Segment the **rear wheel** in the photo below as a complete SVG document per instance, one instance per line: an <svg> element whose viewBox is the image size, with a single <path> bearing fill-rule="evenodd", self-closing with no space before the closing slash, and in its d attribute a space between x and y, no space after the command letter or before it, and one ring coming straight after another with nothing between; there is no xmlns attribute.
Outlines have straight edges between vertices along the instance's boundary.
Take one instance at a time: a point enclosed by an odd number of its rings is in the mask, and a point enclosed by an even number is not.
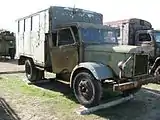
<svg viewBox="0 0 160 120"><path fill-rule="evenodd" d="M100 81L96 80L90 73L86 72L81 72L77 74L74 79L73 83L73 87L74 93L77 99L80 103L81 104L85 106L86 107L91 107L99 104L102 94L102 89Z"/></svg>
<svg viewBox="0 0 160 120"><path fill-rule="evenodd" d="M28 59L28 60L25 61L25 70L27 79L32 82L38 80L42 79L44 75L44 71L42 71L36 68L33 62L33 61Z"/></svg>

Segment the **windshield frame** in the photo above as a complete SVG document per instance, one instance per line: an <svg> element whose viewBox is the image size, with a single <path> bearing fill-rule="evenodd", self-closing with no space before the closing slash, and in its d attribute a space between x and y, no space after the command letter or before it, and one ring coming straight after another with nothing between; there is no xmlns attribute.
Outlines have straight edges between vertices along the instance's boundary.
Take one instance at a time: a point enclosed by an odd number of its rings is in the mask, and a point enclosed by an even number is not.
<svg viewBox="0 0 160 120"><path fill-rule="evenodd" d="M118 44L118 40L116 34L116 29L115 28L104 25L94 25L92 26L80 26L78 27L79 33L81 40L81 42L88 44ZM82 29L88 29L86 28L90 28L104 30L114 32L115 40L115 42L97 42L99 41L92 42L88 42L83 40L83 34L81 30Z"/></svg>

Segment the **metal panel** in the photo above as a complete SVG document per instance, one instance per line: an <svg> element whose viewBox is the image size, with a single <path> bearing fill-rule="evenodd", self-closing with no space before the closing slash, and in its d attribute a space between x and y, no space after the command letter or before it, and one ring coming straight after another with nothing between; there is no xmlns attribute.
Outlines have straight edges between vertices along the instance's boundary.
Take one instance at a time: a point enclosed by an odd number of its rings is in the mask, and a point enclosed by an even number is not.
<svg viewBox="0 0 160 120"><path fill-rule="evenodd" d="M61 7L57 7L53 6L55 7L51 7L52 15L53 16L52 19L52 29L54 29L56 25L67 23L76 22L83 22L92 23L99 24L103 24L103 15L101 13L97 13L95 12L82 9L77 8Z"/></svg>
<svg viewBox="0 0 160 120"><path fill-rule="evenodd" d="M99 62L84 62L82 63L81 63L75 66L75 68L73 70L71 76L71 80L72 78L72 76L75 71L80 68L85 68L89 70L94 76L97 80L103 80L109 78L113 78L114 77L112 69L104 64L102 64Z"/></svg>
<svg viewBox="0 0 160 120"><path fill-rule="evenodd" d="M31 39L32 43L32 51L34 58L37 63L44 64L44 45L45 37L45 33L47 33L49 29L48 15L48 11L44 11L40 13L35 16L33 16L32 23L32 41Z"/></svg>
<svg viewBox="0 0 160 120"><path fill-rule="evenodd" d="M44 49L45 33L48 33L49 29L49 17L48 10L45 10L31 16L25 17L25 19L20 19L19 28L20 28L19 33L17 30L17 43L18 49L17 54L22 54L26 56L33 56L33 60L37 63L42 64L44 63ZM17 24L18 26L18 22L17 20ZM24 24L25 21L25 25ZM25 30L24 28L25 27Z"/></svg>
<svg viewBox="0 0 160 120"><path fill-rule="evenodd" d="M25 21L25 26L24 39L24 53L30 55L31 55L31 47L30 44L31 46L30 42L31 44L30 37L31 23L31 18L26 18Z"/></svg>
<svg viewBox="0 0 160 120"><path fill-rule="evenodd" d="M37 60L37 55L35 55L39 53L36 48L38 40L39 40L39 15L35 15L37 16L33 16L32 21L32 25L31 38L31 51L33 55L35 60Z"/></svg>
<svg viewBox="0 0 160 120"><path fill-rule="evenodd" d="M78 61L78 57L77 46L75 46L71 44L70 45L66 45L59 47L53 47L52 50L52 66L53 72L58 73L63 72L61 71L65 70L69 72L71 72L76 65L77 65Z"/></svg>
<svg viewBox="0 0 160 120"><path fill-rule="evenodd" d="M24 20L22 20L21 22L20 20L19 26L20 24L19 28L20 28L18 35L19 45L19 53L22 54L24 53Z"/></svg>
<svg viewBox="0 0 160 120"><path fill-rule="evenodd" d="M136 55L135 58L135 71L134 75L136 76L141 75L147 75L148 71L148 55Z"/></svg>
<svg viewBox="0 0 160 120"><path fill-rule="evenodd" d="M34 39L33 37L34 41L33 39L33 45L32 43L33 47L33 51L34 59L36 63L43 63L44 61L44 44L43 40L44 42L43 35L41 32L41 30L42 30L44 26L43 25L41 26L42 21L40 21L40 14L33 17L33 32L32 30L33 35Z"/></svg>

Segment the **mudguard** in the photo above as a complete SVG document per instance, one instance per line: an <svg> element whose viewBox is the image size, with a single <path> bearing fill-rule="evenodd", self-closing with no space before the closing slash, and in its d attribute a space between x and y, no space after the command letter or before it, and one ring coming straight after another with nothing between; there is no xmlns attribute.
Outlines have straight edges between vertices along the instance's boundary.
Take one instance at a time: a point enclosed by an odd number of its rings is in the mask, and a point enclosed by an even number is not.
<svg viewBox="0 0 160 120"><path fill-rule="evenodd" d="M90 71L97 80L101 80L109 78L113 78L113 72L111 68L105 65L100 63L90 62L83 62L85 63L81 63L77 65L76 65L72 71L70 78L70 80L71 84L70 85L72 84L72 80L73 78L74 72L81 69L82 68L84 68Z"/></svg>
<svg viewBox="0 0 160 120"><path fill-rule="evenodd" d="M155 61L150 70L150 74L154 74L154 73L156 69L160 64L160 57L157 57Z"/></svg>

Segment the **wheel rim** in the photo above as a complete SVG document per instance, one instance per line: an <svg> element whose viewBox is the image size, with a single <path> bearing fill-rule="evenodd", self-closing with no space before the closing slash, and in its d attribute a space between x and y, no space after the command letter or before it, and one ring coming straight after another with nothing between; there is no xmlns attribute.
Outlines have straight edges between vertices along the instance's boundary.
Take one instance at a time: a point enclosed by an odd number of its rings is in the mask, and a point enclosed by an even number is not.
<svg viewBox="0 0 160 120"><path fill-rule="evenodd" d="M27 62L25 67L26 71L26 76L29 78L31 75L31 67Z"/></svg>
<svg viewBox="0 0 160 120"><path fill-rule="evenodd" d="M160 68L158 68L155 73L155 75L160 75Z"/></svg>
<svg viewBox="0 0 160 120"><path fill-rule="evenodd" d="M84 101L87 102L92 102L94 98L95 92L94 86L90 79L84 78L83 79L80 75L78 82L77 81L77 86L75 90L76 92L77 95L78 93L79 98Z"/></svg>
<svg viewBox="0 0 160 120"><path fill-rule="evenodd" d="M155 72L154 74L155 76L159 76L160 74L160 67L158 67ZM160 79L156 81L156 83L160 83Z"/></svg>

